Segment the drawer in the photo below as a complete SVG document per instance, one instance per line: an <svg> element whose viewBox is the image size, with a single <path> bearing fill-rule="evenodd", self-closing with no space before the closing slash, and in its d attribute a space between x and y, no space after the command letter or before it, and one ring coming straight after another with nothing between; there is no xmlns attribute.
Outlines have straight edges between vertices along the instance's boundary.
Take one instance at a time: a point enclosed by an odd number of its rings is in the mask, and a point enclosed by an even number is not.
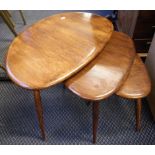
<svg viewBox="0 0 155 155"><path fill-rule="evenodd" d="M148 22L153 21L151 22L155 23L155 10L141 10L140 12L139 10L138 20L142 22Z"/></svg>
<svg viewBox="0 0 155 155"><path fill-rule="evenodd" d="M143 53L147 53L151 44L151 39L134 39L135 47L137 52Z"/></svg>
<svg viewBox="0 0 155 155"><path fill-rule="evenodd" d="M142 10L144 11L139 11L138 17L136 23L135 29L134 31L133 38L152 38L154 34L155 30L155 11L153 10Z"/></svg>
<svg viewBox="0 0 155 155"><path fill-rule="evenodd" d="M153 25L152 23L146 22L148 23L143 23L137 22L136 26L134 31L133 38L152 38L154 34L155 30L155 24Z"/></svg>

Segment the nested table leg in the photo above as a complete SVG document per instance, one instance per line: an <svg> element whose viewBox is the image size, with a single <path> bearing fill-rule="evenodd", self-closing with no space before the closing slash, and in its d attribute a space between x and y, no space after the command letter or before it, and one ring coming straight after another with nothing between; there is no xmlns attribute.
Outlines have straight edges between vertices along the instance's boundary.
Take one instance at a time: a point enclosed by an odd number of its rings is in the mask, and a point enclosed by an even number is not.
<svg viewBox="0 0 155 155"><path fill-rule="evenodd" d="M44 125L43 114L43 110L41 102L40 90L34 90L34 96L35 102L35 106L38 118L39 125L41 132L42 138L45 139L45 132Z"/></svg>
<svg viewBox="0 0 155 155"><path fill-rule="evenodd" d="M12 25L13 29L15 26L8 13L8 11L1 11L4 15L11 27Z"/></svg>
<svg viewBox="0 0 155 155"><path fill-rule="evenodd" d="M26 21L23 14L22 10L19 10L19 12L23 21L24 25L26 25Z"/></svg>
<svg viewBox="0 0 155 155"><path fill-rule="evenodd" d="M0 68L2 68L6 73L6 70L0 63Z"/></svg>
<svg viewBox="0 0 155 155"><path fill-rule="evenodd" d="M7 9L6 11L6 15L7 13L8 17L11 17L11 15L9 11Z"/></svg>
<svg viewBox="0 0 155 155"><path fill-rule="evenodd" d="M141 116L142 106L142 102L140 97L138 100L137 98L136 109L136 130L139 131L141 127Z"/></svg>
<svg viewBox="0 0 155 155"><path fill-rule="evenodd" d="M98 125L99 113L99 102L97 101L95 102L93 102L92 105L92 110L93 114L92 112L93 116L93 143L96 143L96 138Z"/></svg>

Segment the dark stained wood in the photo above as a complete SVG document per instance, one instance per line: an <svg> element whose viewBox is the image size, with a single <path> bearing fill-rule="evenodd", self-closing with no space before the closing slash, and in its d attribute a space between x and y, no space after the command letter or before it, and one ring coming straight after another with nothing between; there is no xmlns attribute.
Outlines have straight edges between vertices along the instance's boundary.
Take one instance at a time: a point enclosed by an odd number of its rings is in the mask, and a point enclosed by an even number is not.
<svg viewBox="0 0 155 155"><path fill-rule="evenodd" d="M136 109L136 130L139 131L141 127L141 116L142 106L142 102L140 97L138 100L137 98Z"/></svg>
<svg viewBox="0 0 155 155"><path fill-rule="evenodd" d="M130 35L134 39L135 47L137 52L140 53L142 52L147 53L150 46L150 45L147 40L152 40L153 34L154 36L155 28L155 10L119 10L118 13L117 27L118 27L119 31L125 32L125 33Z"/></svg>
<svg viewBox="0 0 155 155"><path fill-rule="evenodd" d="M148 54L145 52L149 50L152 39L141 39L143 40L139 39L134 39L136 49L140 52L143 53Z"/></svg>
<svg viewBox="0 0 155 155"><path fill-rule="evenodd" d="M116 94L122 97L132 99L136 99L146 97L150 92L151 88L151 84L149 76L145 66L139 56L137 55L135 59L132 67L127 79L120 88L118 92L116 92Z"/></svg>
<svg viewBox="0 0 155 155"><path fill-rule="evenodd" d="M135 50L133 42L128 36L122 33L118 32L113 32L112 36L110 40L102 52L90 63L81 71L66 81L66 86L72 91L79 96L86 99L91 100L100 100L110 96L111 94L115 93L120 86L125 81L129 71L130 71L130 66L131 68L135 55Z"/></svg>
<svg viewBox="0 0 155 155"><path fill-rule="evenodd" d="M92 110L93 114L92 112L93 116L93 143L96 143L96 138L98 125L99 115L99 102L97 101L95 102L93 102L92 105Z"/></svg>
<svg viewBox="0 0 155 155"><path fill-rule="evenodd" d="M35 102L35 106L37 114L39 125L41 131L42 139L46 140L45 139L45 130L44 127L45 129L44 125L43 114L43 110L42 106L41 101L40 91L38 90L34 90L34 96Z"/></svg>
<svg viewBox="0 0 155 155"><path fill-rule="evenodd" d="M111 22L105 18L100 16L89 13L83 13L71 12L69 13L63 13L48 17L34 24L27 29L16 37L9 48L6 60L6 66L7 72L10 78L17 84L22 87L29 89L41 89L49 87L62 81L69 77L81 69L97 55L104 47L109 40L113 31L113 26Z"/></svg>
<svg viewBox="0 0 155 155"><path fill-rule="evenodd" d="M0 64L0 68L4 71L6 72L6 70L4 66Z"/></svg>
<svg viewBox="0 0 155 155"><path fill-rule="evenodd" d="M155 31L155 10L140 10L138 16L136 23L134 32L133 37L134 38L138 39L139 37L139 39L142 38L140 39L144 38L142 39L147 38L152 39L153 35Z"/></svg>

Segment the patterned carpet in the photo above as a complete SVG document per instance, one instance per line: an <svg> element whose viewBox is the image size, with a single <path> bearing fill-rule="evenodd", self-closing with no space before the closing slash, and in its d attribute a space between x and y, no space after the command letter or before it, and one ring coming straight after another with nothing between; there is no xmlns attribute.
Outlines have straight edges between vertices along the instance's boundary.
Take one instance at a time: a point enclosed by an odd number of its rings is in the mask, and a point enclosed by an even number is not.
<svg viewBox="0 0 155 155"><path fill-rule="evenodd" d="M41 140L36 116L33 96L32 92L21 88L8 81L0 81L0 145L9 144L92 144L92 116L91 105L87 106L84 100L81 99L68 90L63 88L62 83L51 88L42 91L42 100L44 111L44 117L46 129L46 134L47 138L45 142ZM97 137L97 144L155 144L155 125L152 119L146 99L143 100L142 121L142 128L140 132L135 132L135 105L134 101L121 98L114 95L100 103L100 115L98 132ZM10 43L14 37L4 23L0 19L0 61L1 63ZM61 11L24 11L24 14L28 23L28 25L42 18ZM26 27L23 27L22 21L17 11L12 11L13 20L15 20L17 32L23 31ZM6 76L1 70L1 79ZM108 11L103 13L106 15Z"/></svg>
<svg viewBox="0 0 155 155"><path fill-rule="evenodd" d="M0 85L0 141L1 144L92 144L92 119L91 106L87 107L84 101L72 93L68 90L63 88L62 83L52 88L42 91L42 100L44 111L44 116L46 129L47 139L46 141L42 141L39 135L39 130L35 110L33 97L32 92L21 88L15 85L10 82L1 82ZM131 101L117 97L118 96L113 95L113 96L100 103L100 116L98 133L97 140L97 144L155 144L155 126L152 121L148 107L146 102L143 102L142 121L142 128L140 132L135 132L135 116L134 114L135 110L134 101Z"/></svg>

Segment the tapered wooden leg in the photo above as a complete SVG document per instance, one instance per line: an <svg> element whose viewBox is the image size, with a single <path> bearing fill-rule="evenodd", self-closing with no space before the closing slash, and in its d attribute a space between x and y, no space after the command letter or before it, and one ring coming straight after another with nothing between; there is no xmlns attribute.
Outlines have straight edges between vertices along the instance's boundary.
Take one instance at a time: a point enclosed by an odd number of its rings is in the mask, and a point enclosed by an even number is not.
<svg viewBox="0 0 155 155"><path fill-rule="evenodd" d="M141 115L142 105L141 98L139 98L138 100L137 98L136 109L136 130L139 131L141 127Z"/></svg>
<svg viewBox="0 0 155 155"><path fill-rule="evenodd" d="M98 125L99 113L99 102L93 102L92 106L92 110L93 114L92 112L93 116L93 143L96 143L96 138Z"/></svg>
<svg viewBox="0 0 155 155"><path fill-rule="evenodd" d="M13 25L12 25L3 11L1 11L0 14L2 18L8 27L15 36L17 36L17 34L15 30L14 29Z"/></svg>
<svg viewBox="0 0 155 155"><path fill-rule="evenodd" d="M11 15L9 11L7 9L6 12L9 17L11 17Z"/></svg>
<svg viewBox="0 0 155 155"><path fill-rule="evenodd" d="M23 13L20 9L19 12L23 21L24 25L26 25L26 21L24 17Z"/></svg>
<svg viewBox="0 0 155 155"><path fill-rule="evenodd" d="M14 29L15 25L11 19L10 14L9 16L7 9L6 11L2 11L5 16L7 19L10 25L11 25Z"/></svg>
<svg viewBox="0 0 155 155"><path fill-rule="evenodd" d="M2 68L6 73L6 70L0 63L0 68Z"/></svg>
<svg viewBox="0 0 155 155"><path fill-rule="evenodd" d="M38 90L34 90L34 96L35 102L35 106L38 118L39 125L41 132L42 138L45 139L45 132L44 125L43 114L43 110L42 106L41 101L40 91Z"/></svg>

